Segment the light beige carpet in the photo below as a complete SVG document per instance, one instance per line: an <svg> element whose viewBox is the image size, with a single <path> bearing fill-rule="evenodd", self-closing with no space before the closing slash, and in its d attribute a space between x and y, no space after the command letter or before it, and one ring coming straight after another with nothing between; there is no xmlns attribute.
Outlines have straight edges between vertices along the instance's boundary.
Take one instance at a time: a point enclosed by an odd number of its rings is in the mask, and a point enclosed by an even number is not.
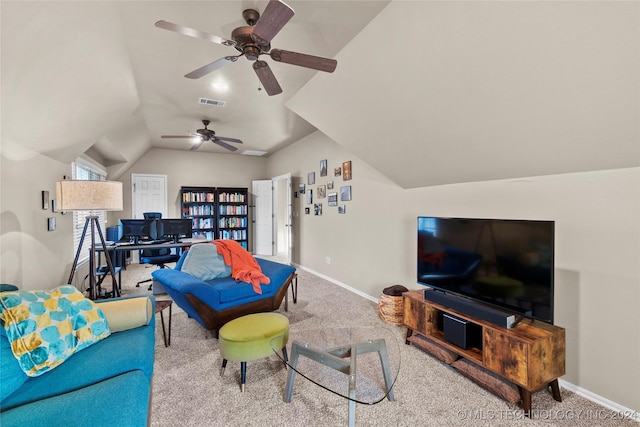
<svg viewBox="0 0 640 427"><path fill-rule="evenodd" d="M576 394L562 389L563 402L556 402L546 390L533 394L534 419L524 419L519 407L501 400L463 377L451 368L412 346L404 345L404 328L385 324L379 317L375 303L305 271L298 269L298 304L292 304L290 296L288 313L282 306L279 311L289 317L291 331L352 326L383 326L392 330L399 341L400 367L394 390L396 401L387 400L375 405L357 405L355 418L357 426L463 426L467 425L508 426L591 426L595 425L638 426L636 421L615 419L612 412ZM219 375L221 360L216 339L173 303L171 347L164 347L160 318L156 317L156 347L151 426L345 426L348 420L348 402L300 377L296 379L291 404L283 401L287 372L276 356L248 363L246 392L240 393L240 363L229 362L224 377ZM123 274L123 295L148 294L147 283L135 288L135 282L148 277L154 268L133 264ZM381 290L388 285L380 283Z"/></svg>

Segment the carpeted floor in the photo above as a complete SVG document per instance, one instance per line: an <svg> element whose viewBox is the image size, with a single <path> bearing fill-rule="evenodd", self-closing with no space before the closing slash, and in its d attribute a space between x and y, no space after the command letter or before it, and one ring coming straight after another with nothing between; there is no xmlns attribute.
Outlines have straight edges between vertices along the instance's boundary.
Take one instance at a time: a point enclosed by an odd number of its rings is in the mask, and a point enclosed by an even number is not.
<svg viewBox="0 0 640 427"><path fill-rule="evenodd" d="M476 425L506 426L519 425L535 427L552 425L571 426L613 425L638 427L638 423L629 419L621 420L611 411L567 390L562 390L562 402L556 402L546 390L535 393L532 400L533 419L524 419L519 407L501 400L463 377L451 368L412 346L404 345L404 328L387 324L380 320L376 303L298 268L298 301L295 305L289 298L289 312L284 312L284 303L279 311L289 317L291 332L352 326L365 327L386 327L398 340L400 366L394 389L395 401L384 400L376 405L356 405L356 426L453 426ZM241 393L239 385L239 363L229 362L224 376L219 375L221 360L216 339L173 303L171 347L164 347L160 317L156 318L156 356L153 386L151 426L345 426L348 419L348 401L300 378L296 379L291 403L284 403L283 398L287 373L276 355L248 363L246 391ZM135 288L136 282L150 276L154 268L133 264L123 272L123 295L148 294L147 283Z"/></svg>

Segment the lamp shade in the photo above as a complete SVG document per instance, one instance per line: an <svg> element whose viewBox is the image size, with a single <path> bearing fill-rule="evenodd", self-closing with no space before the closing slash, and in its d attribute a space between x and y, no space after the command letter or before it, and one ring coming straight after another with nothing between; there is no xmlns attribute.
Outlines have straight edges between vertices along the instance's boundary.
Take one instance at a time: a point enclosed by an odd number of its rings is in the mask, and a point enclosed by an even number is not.
<svg viewBox="0 0 640 427"><path fill-rule="evenodd" d="M117 181L75 180L63 180L56 183L56 197L58 209L62 211L96 210L115 211L123 211L123 194L122 183Z"/></svg>

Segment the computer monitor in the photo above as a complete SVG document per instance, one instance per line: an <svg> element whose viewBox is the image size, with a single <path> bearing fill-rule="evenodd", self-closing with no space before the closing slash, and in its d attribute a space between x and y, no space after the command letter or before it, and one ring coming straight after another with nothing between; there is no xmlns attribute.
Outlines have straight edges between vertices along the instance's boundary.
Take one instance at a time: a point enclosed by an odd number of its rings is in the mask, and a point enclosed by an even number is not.
<svg viewBox="0 0 640 427"><path fill-rule="evenodd" d="M157 231L159 238L166 239L172 239L177 244L179 239L184 237L188 238L192 237L192 219L164 218L157 220Z"/></svg>
<svg viewBox="0 0 640 427"><path fill-rule="evenodd" d="M156 222L158 220L150 219L121 219L120 222L122 225L122 240L136 243L140 240L157 239Z"/></svg>

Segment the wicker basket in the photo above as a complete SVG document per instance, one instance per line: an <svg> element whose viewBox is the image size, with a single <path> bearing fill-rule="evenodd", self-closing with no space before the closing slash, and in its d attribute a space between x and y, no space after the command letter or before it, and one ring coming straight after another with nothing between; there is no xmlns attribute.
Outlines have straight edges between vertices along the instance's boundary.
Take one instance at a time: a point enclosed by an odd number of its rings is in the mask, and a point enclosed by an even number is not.
<svg viewBox="0 0 640 427"><path fill-rule="evenodd" d="M393 296L382 294L379 299L378 305L379 309L379 315L382 320L390 324L399 325L403 323L403 296Z"/></svg>

